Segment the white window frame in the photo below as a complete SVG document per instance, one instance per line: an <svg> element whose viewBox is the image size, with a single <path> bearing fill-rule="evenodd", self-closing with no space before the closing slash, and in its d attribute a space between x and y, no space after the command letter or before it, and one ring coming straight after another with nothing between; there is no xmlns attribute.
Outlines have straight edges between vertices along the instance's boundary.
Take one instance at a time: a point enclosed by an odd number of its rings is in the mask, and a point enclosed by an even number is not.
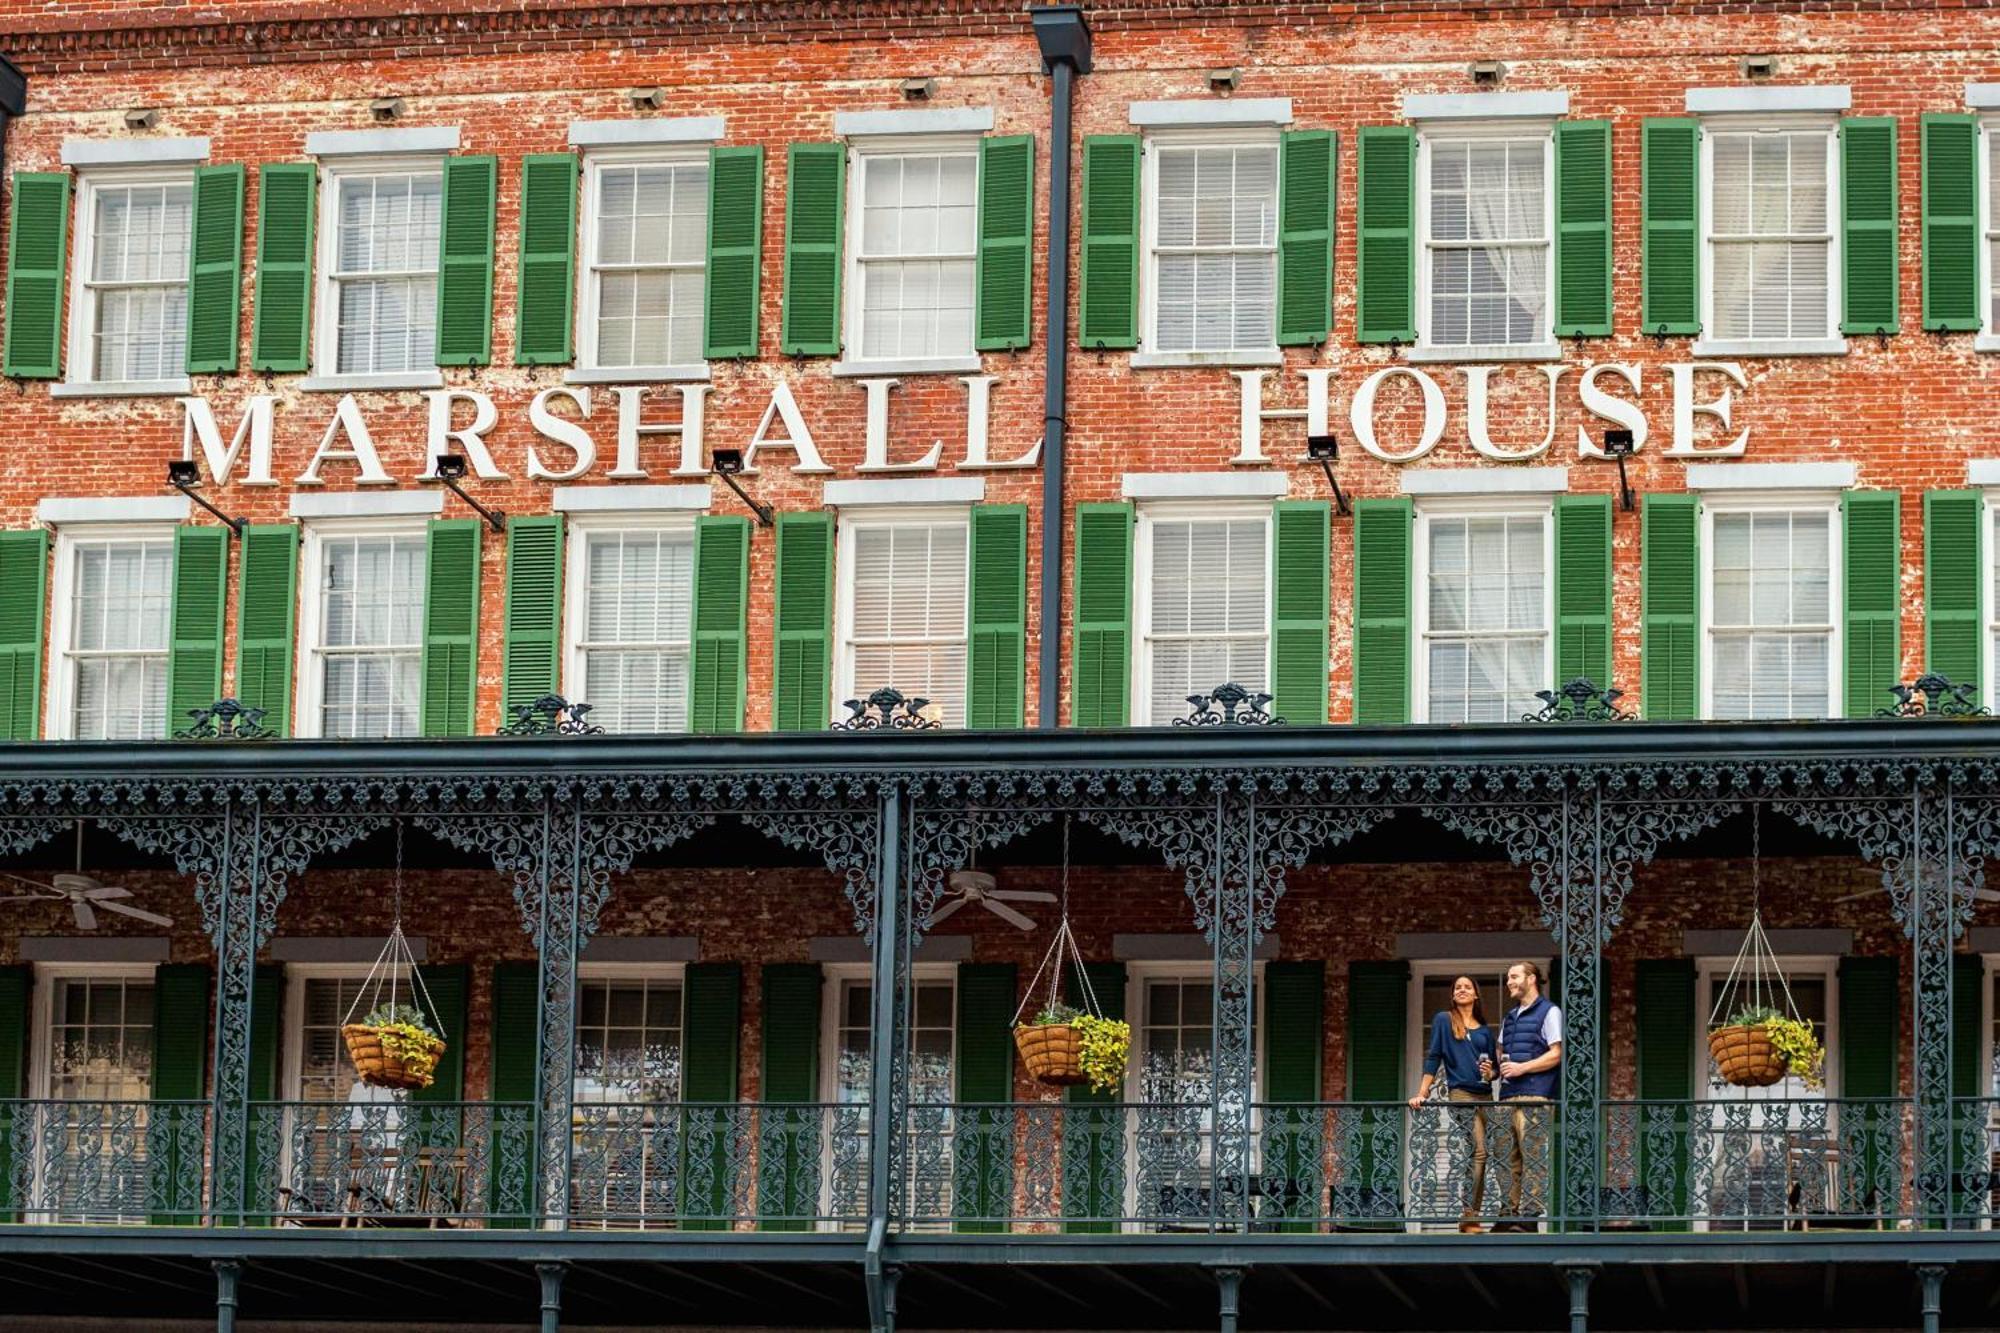
<svg viewBox="0 0 2000 1333"><path fill-rule="evenodd" d="M54 564L49 612L49 647L51 656L42 735L51 740L74 740L74 711L77 694L77 657L71 647L74 636L74 599L76 590L78 550L79 546L138 541L167 541L170 561L174 527L170 524L92 524L75 527L59 524L55 529ZM170 576L168 643L163 655L171 656L171 580Z"/></svg>
<svg viewBox="0 0 2000 1333"><path fill-rule="evenodd" d="M1996 1078L1995 1064L1996 1050L1994 1027L2000 1016L1995 1010L1994 997L1996 981L2000 981L2000 953L1987 952L1981 955L1982 971L1982 1019L1981 1028L1982 1038L1980 1068L1982 1075L1983 1097L2000 1098L2000 1078ZM2000 1124L1994 1124L1994 1129L2000 1132ZM2000 1106L1996 1106L1992 1111L2000 1113Z"/></svg>
<svg viewBox="0 0 2000 1333"><path fill-rule="evenodd" d="M561 671L567 698L589 701L584 633L587 613L587 558L589 537L619 532L648 532L685 533L692 542L696 517L693 511L660 513L608 511L568 515L566 524ZM690 572L689 691L692 695L693 621L693 576ZM684 710L691 716L691 696Z"/></svg>
<svg viewBox="0 0 2000 1333"><path fill-rule="evenodd" d="M1410 355L1413 362L1480 362L1560 359L1561 351L1554 333L1556 309L1556 244L1554 120L1526 119L1517 121L1425 122L1418 130L1415 192L1417 265L1416 277L1418 340ZM1541 139L1543 150L1543 220L1545 253L1543 318L1535 340L1521 344L1439 344L1434 341L1431 327L1431 187L1432 148L1437 140L1453 142L1481 139ZM1451 243L1446 248L1478 248L1483 242Z"/></svg>
<svg viewBox="0 0 2000 1333"><path fill-rule="evenodd" d="M579 962L577 980L578 1014L581 1014L582 990L589 984L641 983L649 986L669 982L677 984L681 990L680 1022L682 1067L682 1088L675 1106L685 1102L685 1066L687 1042L687 996L686 963L679 961L606 963ZM580 1103L580 1104L620 1106L634 1103ZM576 1070L572 1067L572 1088L576 1081ZM582 1029L579 1018L579 1036Z"/></svg>
<svg viewBox="0 0 2000 1333"><path fill-rule="evenodd" d="M96 378L92 344L98 321L97 285L88 279L94 260L94 226L96 195L101 187L187 184L192 202L194 171L192 164L172 167L116 167L77 171L73 212L68 335L65 385L89 386L93 393L126 396L187 394L192 383L185 371L185 357L175 373L148 380L103 380ZM183 288L191 293L194 217L191 201L189 225L189 272L183 277Z"/></svg>
<svg viewBox="0 0 2000 1333"><path fill-rule="evenodd" d="M631 382L704 380L711 369L705 357L690 362L604 367L598 361L598 318L600 306L598 263L600 195L605 167L676 167L709 165L709 146L698 142L683 145L652 144L644 146L593 148L584 155L578 214L579 235L576 310L576 370L583 373L564 376L570 382ZM700 266L706 283L707 258L705 253Z"/></svg>
<svg viewBox="0 0 2000 1333"><path fill-rule="evenodd" d="M1277 271L1282 235L1283 165L1281 132L1277 126L1237 126L1222 128L1147 131L1142 141L1141 162L1139 310L1140 328L1139 350L1130 356L1134 369L1212 366L1281 366L1284 356L1277 342L1280 275ZM1270 250L1273 265L1271 343L1265 347L1198 351L1164 351L1158 349L1158 175L1161 150L1204 146L1238 148L1269 147L1274 155L1277 204Z"/></svg>
<svg viewBox="0 0 2000 1333"><path fill-rule="evenodd" d="M866 962L825 964L822 968L822 993L820 1031L820 1067L818 1075L818 1102L828 1106L838 1105L839 1037L841 1026L841 1002L848 984L854 982L873 984L872 965ZM911 982L946 982L951 986L953 1046L952 1057L952 1099L956 1099L958 1049L957 1044L958 1009L961 997L957 984L957 963L920 962L910 965ZM847 1105L866 1106L866 1101ZM874 1056L871 1037L871 1062Z"/></svg>
<svg viewBox="0 0 2000 1333"><path fill-rule="evenodd" d="M1985 704L1990 708L2000 696L2000 651L2000 602L1995 599L1995 558L2000 552L2000 490L1986 489L1981 492L1979 537L1975 557L1979 578L1978 582L1980 642L1982 669L1981 693Z"/></svg>
<svg viewBox="0 0 2000 1333"><path fill-rule="evenodd" d="M1128 716L1139 726L1151 715L1153 658L1151 600L1153 525L1161 521L1226 521L1258 519L1264 524L1264 545L1267 569L1263 635L1266 645L1266 689L1272 681L1271 652L1274 637L1273 614L1273 582L1270 571L1272 553L1274 509L1271 501L1223 502L1201 500L1143 502L1136 507L1133 547L1132 611L1133 621L1133 655Z"/></svg>
<svg viewBox="0 0 2000 1333"><path fill-rule="evenodd" d="M303 1036L306 986L309 981L367 979L372 967L369 963L295 963L287 964L284 970L284 995L280 1015L283 1036L281 1060L280 1101L299 1102L303 1100Z"/></svg>
<svg viewBox="0 0 2000 1333"><path fill-rule="evenodd" d="M325 540L362 536L427 537L426 520L403 517L373 517L364 519L321 520L303 524L299 565L299 604L297 610L296 687L292 736L302 739L321 739L323 688L321 626L324 610L321 586L324 576Z"/></svg>
<svg viewBox="0 0 2000 1333"><path fill-rule="evenodd" d="M375 373L341 371L338 366L339 304L335 273L339 235L338 190L342 179L380 175L414 175L437 171L441 179L447 156L438 154L339 157L320 161L317 205L316 262L312 318L311 365L315 371L301 387L331 391L340 390L427 389L443 385L433 349L431 364L403 371ZM440 243L442 247L443 205L440 197ZM434 302L434 319L439 305Z"/></svg>
<svg viewBox="0 0 2000 1333"><path fill-rule="evenodd" d="M1554 512L1552 498L1517 495L1489 495L1470 497L1425 497L1414 506L1415 522L1411 596L1413 621L1412 705L1414 722L1429 722L1429 680L1430 600L1428 594L1432 522L1438 519L1497 518L1540 518L1543 530L1543 589L1542 610L1544 645L1542 677L1546 688L1556 688L1561 684L1555 680L1555 572ZM1473 636L1455 633L1452 638L1469 638Z"/></svg>
<svg viewBox="0 0 2000 1333"><path fill-rule="evenodd" d="M1714 517L1720 513L1822 510L1828 515L1829 602L1830 632L1828 658L1828 719L1843 717L1844 701L1841 693L1844 646L1844 552L1840 494L1817 491L1747 491L1703 492L1699 506L1700 518L1698 588L1700 654L1701 720L1715 720L1713 696L1715 679L1713 645L1717 627L1714 622ZM1741 627L1731 627L1723 632L1736 632Z"/></svg>
<svg viewBox="0 0 2000 1333"><path fill-rule="evenodd" d="M1994 243L2000 240L2000 221L1994 217L1994 183L1990 157L1995 136L2000 134L2000 113L1980 116L1975 144L1975 206L1979 211L1976 221L1977 249L1975 254L1976 270L1979 274L1980 330L1975 336L1975 352L2000 352L2000 320L1995 320L1995 296L2000 296L2000 267L1989 260Z"/></svg>
<svg viewBox="0 0 2000 1333"><path fill-rule="evenodd" d="M1500 983L1501 1012L1487 1014L1487 1024L1497 1040L1507 1013L1504 979L1509 968L1524 960L1517 957L1484 957L1467 959L1410 959L1406 1032L1417 1035L1418 1040L1409 1044L1404 1071L1403 1095L1407 1096L1420 1086L1429 1025L1435 1011L1426 1012L1423 995L1425 981L1441 977L1449 979L1462 975L1494 979ZM1544 980L1543 994L1547 995L1546 982L1555 959L1546 956L1538 958Z"/></svg>
<svg viewBox="0 0 2000 1333"><path fill-rule="evenodd" d="M30 1097L37 1100L53 1100L53 1061L54 991L58 981L97 981L113 979L155 985L154 1002L158 1004L156 970L153 964L69 962L35 964L34 969L34 991L32 1001L31 1063L28 1084ZM152 1099L157 1073L157 1054L155 1050L155 1069L148 1079L148 1100Z"/></svg>
<svg viewBox="0 0 2000 1333"><path fill-rule="evenodd" d="M1121 1100L1132 1103L1140 1102L1143 1056L1143 1034L1147 1027L1147 984L1162 981L1215 983L1213 961L1131 961L1126 964L1124 1009L1133 1031L1133 1046L1120 1093ZM1260 1004L1253 1014L1253 1062L1255 1098L1262 1101L1268 1094L1265 1084L1268 1073L1265 1057L1266 1028ZM1261 994L1267 960L1253 960L1253 994Z"/></svg>
<svg viewBox="0 0 2000 1333"><path fill-rule="evenodd" d="M977 279L980 134L944 134L928 135L891 135L856 137L848 140L845 185L841 356L830 372L837 376L949 374L977 373L984 363L977 347ZM862 324L865 299L861 252L864 229L865 174L872 159L968 153L975 163L974 212L974 245L965 257L975 265L973 346L966 353L907 358L869 358L863 353Z"/></svg>
<svg viewBox="0 0 2000 1333"><path fill-rule="evenodd" d="M1820 1091L1803 1093L1799 1099L1821 1099L1834 1104L1843 1096L1839 1087L1840 1061L1832 1056L1840 1050L1839 1013L1840 958L1834 955L1779 955L1776 964L1788 982L1803 976L1823 980L1826 988L1826 1010L1822 1048L1830 1054L1823 1069L1824 1087ZM1696 1032L1691 1035L1705 1057L1705 1037L1708 1030L1708 1015L1714 1004L1717 986L1725 982L1735 960L1732 956L1699 956L1696 961ZM1743 1090L1732 1090L1726 1097L1715 1088L1713 1072L1705 1059L1696 1061L1696 1101L1717 1102L1742 1099ZM1770 1095L1759 1089L1750 1089L1749 1096Z"/></svg>
<svg viewBox="0 0 2000 1333"><path fill-rule="evenodd" d="M961 635L969 655L972 566L970 507L957 505L945 506L885 505L839 511L836 526L836 580L834 617L833 692L829 703L836 717L844 700L857 697L855 686L855 647L853 642L856 542L851 535L861 528L951 524L964 527L966 535L966 581ZM953 725L963 728L966 720L960 717Z"/></svg>
<svg viewBox="0 0 2000 1333"><path fill-rule="evenodd" d="M1840 333L1843 262L1840 218L1843 181L1837 119L1828 115L1803 113L1790 115L1711 115L1700 118L1698 203L1701 246L1700 303L1700 333L1691 349L1694 356L1844 355L1848 351L1846 338ZM1717 276L1714 233L1714 144L1717 133L1791 133L1817 130L1825 135L1827 156L1827 334L1818 338L1762 338L1728 339L1715 336L1715 287Z"/></svg>

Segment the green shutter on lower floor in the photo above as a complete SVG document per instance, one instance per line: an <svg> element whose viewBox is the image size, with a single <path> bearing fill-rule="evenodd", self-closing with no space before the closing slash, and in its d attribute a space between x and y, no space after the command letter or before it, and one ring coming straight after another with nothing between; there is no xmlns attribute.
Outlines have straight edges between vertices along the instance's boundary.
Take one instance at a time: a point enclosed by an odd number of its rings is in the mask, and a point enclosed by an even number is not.
<svg viewBox="0 0 2000 1333"><path fill-rule="evenodd" d="M36 739L40 733L40 706L49 536L44 528L26 531L0 532L0 740L23 741Z"/></svg>
<svg viewBox="0 0 2000 1333"><path fill-rule="evenodd" d="M1071 724L1080 727L1124 727L1129 716L1133 507L1129 503L1078 504L1075 509L1074 612L1071 677Z"/></svg>
<svg viewBox="0 0 2000 1333"><path fill-rule="evenodd" d="M759 335L764 151L762 146L717 147L710 149L704 355L711 359L752 358L758 354Z"/></svg>
<svg viewBox="0 0 2000 1333"><path fill-rule="evenodd" d="M435 363L440 366L487 365L491 359L498 159L489 155L455 155L446 158L443 170L437 278Z"/></svg>
<svg viewBox="0 0 2000 1333"><path fill-rule="evenodd" d="M1951 1087L1952 1196L1949 1204L1954 1218L1978 1218L1988 1213L1992 1202L1990 1191L1991 1169L1990 1145L1993 1086L1982 1061L1986 1055L1985 1028L1990 1020L1984 1003L1988 982L1985 960L1980 954L1958 953L1952 955L1952 1020L1950 1041Z"/></svg>
<svg viewBox="0 0 2000 1333"><path fill-rule="evenodd" d="M1330 339L1331 329L1337 147L1337 135L1330 130L1289 131L1281 136L1276 328L1279 345L1320 345Z"/></svg>
<svg viewBox="0 0 2000 1333"><path fill-rule="evenodd" d="M259 1125L276 1126L283 1122L284 1108L275 1104L278 1098L283 1029L284 965L273 963L256 965L251 992L248 1099L251 1104L251 1132L245 1148L245 1178L247 1192L240 1209L245 1226L269 1226L278 1201L270 1186L280 1165L265 1162L266 1147L281 1142L277 1132L259 1133ZM236 1200L216 1200L217 1212L235 1214Z"/></svg>
<svg viewBox="0 0 2000 1333"><path fill-rule="evenodd" d="M1682 118L1646 118L1641 125L1642 330L1648 334L1696 334L1700 332L1699 121Z"/></svg>
<svg viewBox="0 0 2000 1333"><path fill-rule="evenodd" d="M488 1225L508 1229L524 1227L535 1210L536 1150L532 1129L538 1097L540 968L535 960L496 963L492 971L490 1011L488 1086L493 1142L486 1189L490 1207L497 1216Z"/></svg>
<svg viewBox="0 0 2000 1333"><path fill-rule="evenodd" d="M1403 1211L1400 1197L1388 1201L1374 1197L1376 1178L1383 1173L1375 1166L1376 1154L1385 1148L1398 1155L1404 1120L1397 1104L1403 1100L1408 1045L1407 1001L1411 969L1403 960L1356 960L1349 963L1347 983L1347 1081L1350 1101L1377 1104L1371 1108L1356 1108L1363 1140L1358 1160L1339 1169L1343 1196L1355 1198L1363 1215L1397 1216Z"/></svg>
<svg viewBox="0 0 2000 1333"><path fill-rule="evenodd" d="M1993 1095L1988 1079L1982 1076L1982 1058L1985 1054L1983 1032L1987 1017L1984 1002L1986 972L1984 957L1974 953L1954 953L1952 957L1952 1026L1950 1044L1951 1066L1951 1095L1956 1098L1985 1098Z"/></svg>
<svg viewBox="0 0 2000 1333"><path fill-rule="evenodd" d="M481 588L482 519L434 520L427 525L426 588L421 675L421 735L428 737L468 736L474 733L477 681L478 616Z"/></svg>
<svg viewBox="0 0 2000 1333"><path fill-rule="evenodd" d="M792 143L787 149L785 230L780 349L786 355L837 356L841 350L841 284L847 145L836 143Z"/></svg>
<svg viewBox="0 0 2000 1333"><path fill-rule="evenodd" d="M1639 1144L1642 1179L1650 1186L1667 1184L1671 1197L1647 1197L1638 1207L1651 1215L1684 1215L1687 1211L1688 1138L1692 1100L1697 1092L1697 1042L1701 1040L1695 1000L1696 972L1691 958L1641 959L1635 969L1634 1031L1637 1099L1644 1104L1631 1110L1636 1119L1630 1137ZM1667 1156L1667 1164L1652 1166L1656 1153Z"/></svg>
<svg viewBox="0 0 2000 1333"><path fill-rule="evenodd" d="M734 1210L735 1184L731 1173L747 1170L742 1162L731 1163L739 1085L742 966L734 962L689 963L684 982L682 1101L686 1104L681 1178L685 1183L679 1205L684 1227L697 1230L725 1229Z"/></svg>
<svg viewBox="0 0 2000 1333"><path fill-rule="evenodd" d="M527 154L522 161L514 362L518 365L565 364L572 360L579 155L572 153Z"/></svg>
<svg viewBox="0 0 2000 1333"><path fill-rule="evenodd" d="M1897 332L1899 323L1897 131L1894 117L1847 117L1840 120L1841 211L1843 287L1842 332L1850 334L1873 335Z"/></svg>
<svg viewBox="0 0 2000 1333"><path fill-rule="evenodd" d="M16 1174L14 1167L15 1144L32 1151L38 1126L31 1120L32 1108L20 1100L25 1096L30 1054L30 1029L33 989L33 970L31 964L0 965L0 1222L16 1220L29 1200L23 1193L28 1182Z"/></svg>
<svg viewBox="0 0 2000 1333"><path fill-rule="evenodd" d="M761 966L762 1048L760 1099L767 1107L812 1104L820 1099L819 1083L822 971L817 963L792 964L768 963ZM763 1230L806 1230L820 1211L819 1188L823 1131L851 1132L845 1124L823 1125L815 1112L766 1112L760 1139L762 1151L775 1157L760 1164L759 1211ZM804 1120L785 1119L789 1115L810 1117Z"/></svg>
<svg viewBox="0 0 2000 1333"><path fill-rule="evenodd" d="M1838 968L1840 1027L1838 1061L1840 1094L1847 1099L1883 1099L1898 1095L1897 1052L1900 1029L1901 994L1898 982L1898 960L1895 956L1843 957Z"/></svg>
<svg viewBox="0 0 2000 1333"><path fill-rule="evenodd" d="M1010 729L1024 725L1026 603L1027 507L1019 504L982 504L973 506L970 518L966 726L977 729Z"/></svg>
<svg viewBox="0 0 2000 1333"><path fill-rule="evenodd" d="M1354 502L1354 541L1353 720L1359 724L1400 724L1411 720L1412 552L1413 505L1409 499L1362 499Z"/></svg>
<svg viewBox="0 0 2000 1333"><path fill-rule="evenodd" d="M238 638L234 695L245 707L263 710L265 729L280 737L289 735L292 716L291 684L297 597L297 572L300 532L295 523L247 526L242 539L242 567L239 583Z"/></svg>
<svg viewBox="0 0 2000 1333"><path fill-rule="evenodd" d="M1698 498L1691 494L1645 495L1642 504L1642 715L1649 720L1694 720L1699 714L1699 633Z"/></svg>
<svg viewBox="0 0 2000 1333"><path fill-rule="evenodd" d="M975 285L975 346L979 351L1020 349L1029 345L1032 304L1034 208L1034 136L988 136L982 140L979 161L976 280Z"/></svg>
<svg viewBox="0 0 2000 1333"><path fill-rule="evenodd" d="M1554 134L1556 166L1556 233L1554 250L1556 306L1554 332L1557 337L1608 336L1612 333L1612 126L1608 120L1558 120Z"/></svg>
<svg viewBox="0 0 2000 1333"><path fill-rule="evenodd" d="M10 219L5 310L4 374L16 378L57 378L61 372L63 319L71 179L67 172L15 172L9 209Z"/></svg>
<svg viewBox="0 0 2000 1333"><path fill-rule="evenodd" d="M512 719L513 710L548 695L561 694L562 654L564 517L560 514L509 517L507 521L507 560L504 622L502 708L503 719Z"/></svg>
<svg viewBox="0 0 2000 1333"><path fill-rule="evenodd" d="M175 529L173 583L167 668L165 737L189 725L189 712L208 708L222 698L225 608L230 530L223 527L183 525Z"/></svg>
<svg viewBox="0 0 2000 1333"><path fill-rule="evenodd" d="M466 964L425 963L418 969L425 995L438 1025L438 1035L445 1039L446 1049L435 1070L432 1085L411 1093L411 1100L418 1103L457 1103L465 1100L465 1087L469 970Z"/></svg>
<svg viewBox="0 0 2000 1333"><path fill-rule="evenodd" d="M1273 527L1271 680L1275 714L1293 725L1318 725L1326 722L1328 690L1330 505L1324 501L1281 501L1273 506Z"/></svg>
<svg viewBox="0 0 2000 1333"><path fill-rule="evenodd" d="M748 521L740 517L703 515L696 520L695 534L692 662L689 713L690 731L708 733L737 732L744 726L748 580L750 533Z"/></svg>
<svg viewBox="0 0 2000 1333"><path fill-rule="evenodd" d="M1141 176L1141 140L1135 135L1095 135L1083 139L1082 234L1080 248L1078 346L1086 350L1132 349L1138 345L1138 284Z"/></svg>
<svg viewBox="0 0 2000 1333"><path fill-rule="evenodd" d="M1890 688L1901 681L1900 634L1902 616L1900 494L1885 490L1854 490L1842 495L1844 583L1843 588L1843 704L1846 717L1867 718L1891 701Z"/></svg>
<svg viewBox="0 0 2000 1333"><path fill-rule="evenodd" d="M1611 687L1612 591L1612 504L1609 495L1570 495L1557 498L1554 509L1556 570L1555 600L1557 629L1555 679L1547 684L1553 689L1582 676L1602 688Z"/></svg>
<svg viewBox="0 0 2000 1333"><path fill-rule="evenodd" d="M819 731L828 725L831 706L831 666L834 535L833 515L826 511L779 514L775 520L774 667L772 706L774 731Z"/></svg>
<svg viewBox="0 0 2000 1333"><path fill-rule="evenodd" d="M1013 963L959 964L956 976L957 1004L954 1095L960 1105L951 1118L953 1160L961 1187L954 1192L954 1216L960 1220L956 1229L966 1232L997 1232L1006 1229L1003 1222L984 1220L1006 1218L1012 1210L1014 1151L1014 1046L1011 1024L1017 1003L1018 970Z"/></svg>
<svg viewBox="0 0 2000 1333"><path fill-rule="evenodd" d="M1320 1103L1326 1099L1323 1083L1325 964L1321 960L1271 961L1263 970L1264 1128L1261 1136L1266 1207L1301 1220L1279 1223L1281 1231L1311 1231L1324 1199L1319 1153L1322 1141Z"/></svg>
<svg viewBox="0 0 2000 1333"><path fill-rule="evenodd" d="M147 1122L147 1162L149 1202L162 1210L147 1217L151 1225L196 1225L199 1221L204 1138L203 1129L211 1002L211 969L205 964L162 964L153 971L153 1060L150 1096L154 1103Z"/></svg>
<svg viewBox="0 0 2000 1333"><path fill-rule="evenodd" d="M1412 344L1416 339L1414 222L1416 139L1414 130L1401 126L1364 126L1357 133L1357 336L1358 342Z"/></svg>
<svg viewBox="0 0 2000 1333"><path fill-rule="evenodd" d="M273 163L258 168L258 241L250 367L255 371L302 372L308 368L310 313L314 250L313 241L317 194L317 169L314 163Z"/></svg>
<svg viewBox="0 0 2000 1333"><path fill-rule="evenodd" d="M1981 627L1981 587L1984 565L1984 496L1976 490L1936 490L1925 494L1925 672L1942 674L1957 683L1971 683L1983 693L1983 633Z"/></svg>
<svg viewBox="0 0 2000 1333"><path fill-rule="evenodd" d="M235 372L238 362L244 219L245 168L240 164L195 167L191 203L192 233L189 242L189 268L186 307L185 368L188 374Z"/></svg>
<svg viewBox="0 0 2000 1333"><path fill-rule="evenodd" d="M1125 1112L1120 1108L1121 1092L1097 1092L1086 1085L1065 1089L1061 1151L1065 1164L1063 1198L1064 1232L1074 1234L1109 1234L1120 1230L1118 1219L1125 1215ZM1089 1008L1089 997L1103 1018L1126 1020L1126 968L1122 962L1084 962L1080 971L1072 965L1065 979L1065 1001L1079 1008ZM1157 1200L1139 1202L1144 1212L1157 1208Z"/></svg>
<svg viewBox="0 0 2000 1333"><path fill-rule="evenodd" d="M1923 328L1934 332L1977 331L1982 327L1982 313L1978 165L1980 130L1975 114L1926 114L1920 120Z"/></svg>

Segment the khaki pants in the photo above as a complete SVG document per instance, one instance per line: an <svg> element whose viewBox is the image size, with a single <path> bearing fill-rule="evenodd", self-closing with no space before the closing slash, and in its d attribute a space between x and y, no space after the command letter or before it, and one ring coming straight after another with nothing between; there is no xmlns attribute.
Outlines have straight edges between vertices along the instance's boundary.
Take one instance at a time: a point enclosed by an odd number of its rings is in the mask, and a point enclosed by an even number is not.
<svg viewBox="0 0 2000 1333"><path fill-rule="evenodd" d="M1508 1214L1514 1218L1522 1218L1524 1193L1530 1202L1545 1202L1547 1193L1542 1162L1533 1160L1528 1148L1530 1115L1541 1124L1540 1142L1545 1152L1548 1145L1548 1113L1544 1109L1552 1104L1546 1097L1524 1096L1507 1099L1504 1105L1510 1108L1510 1182L1508 1198ZM1534 1188L1528 1188L1528 1172L1535 1171Z"/></svg>
<svg viewBox="0 0 2000 1333"><path fill-rule="evenodd" d="M1465 1218L1472 1219L1482 1214L1488 1155L1487 1138L1487 1116L1484 1108L1470 1113L1468 1130L1471 1150L1470 1180L1463 1212ZM1449 1090L1448 1101L1452 1104L1492 1104L1491 1094L1455 1088ZM1464 1128L1465 1120L1460 1118L1460 1126Z"/></svg>

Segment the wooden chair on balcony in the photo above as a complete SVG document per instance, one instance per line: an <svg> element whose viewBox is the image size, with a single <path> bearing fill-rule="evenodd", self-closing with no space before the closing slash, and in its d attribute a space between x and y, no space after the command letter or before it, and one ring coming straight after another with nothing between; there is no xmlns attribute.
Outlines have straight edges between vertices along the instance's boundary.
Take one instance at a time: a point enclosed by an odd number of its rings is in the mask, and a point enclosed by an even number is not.
<svg viewBox="0 0 2000 1333"><path fill-rule="evenodd" d="M354 1142L349 1147L348 1182L337 1209L330 1209L331 1200L313 1200L308 1194L285 1187L278 1189L282 1223L291 1226L340 1228L448 1229L461 1226L466 1194L466 1155L463 1147L422 1147L407 1155L395 1147L366 1147ZM397 1178L405 1169L415 1173L407 1182Z"/></svg>
<svg viewBox="0 0 2000 1333"><path fill-rule="evenodd" d="M1833 1139L1789 1137L1786 1145L1785 1198L1788 1230L1883 1230L1885 1225L1875 1189L1871 1185L1859 1196L1859 1211L1842 1211L1842 1153L1840 1144Z"/></svg>

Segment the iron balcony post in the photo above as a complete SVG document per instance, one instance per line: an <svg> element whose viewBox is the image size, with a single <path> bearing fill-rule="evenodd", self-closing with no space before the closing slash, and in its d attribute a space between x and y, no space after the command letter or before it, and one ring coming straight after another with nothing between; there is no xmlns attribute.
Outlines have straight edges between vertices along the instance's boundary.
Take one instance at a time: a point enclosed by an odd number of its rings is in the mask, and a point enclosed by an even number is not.
<svg viewBox="0 0 2000 1333"><path fill-rule="evenodd" d="M868 1281L872 1328L884 1333L894 1324L881 1261L893 1212L892 1202L896 1181L894 1163L901 1158L903 1125L899 1110L906 1096L899 1084L905 1065L900 1047L902 994L907 975L905 949L910 935L902 919L908 901L901 864L904 788L901 780L883 783L879 800L876 910L872 960L870 1075L869 1252Z"/></svg>

